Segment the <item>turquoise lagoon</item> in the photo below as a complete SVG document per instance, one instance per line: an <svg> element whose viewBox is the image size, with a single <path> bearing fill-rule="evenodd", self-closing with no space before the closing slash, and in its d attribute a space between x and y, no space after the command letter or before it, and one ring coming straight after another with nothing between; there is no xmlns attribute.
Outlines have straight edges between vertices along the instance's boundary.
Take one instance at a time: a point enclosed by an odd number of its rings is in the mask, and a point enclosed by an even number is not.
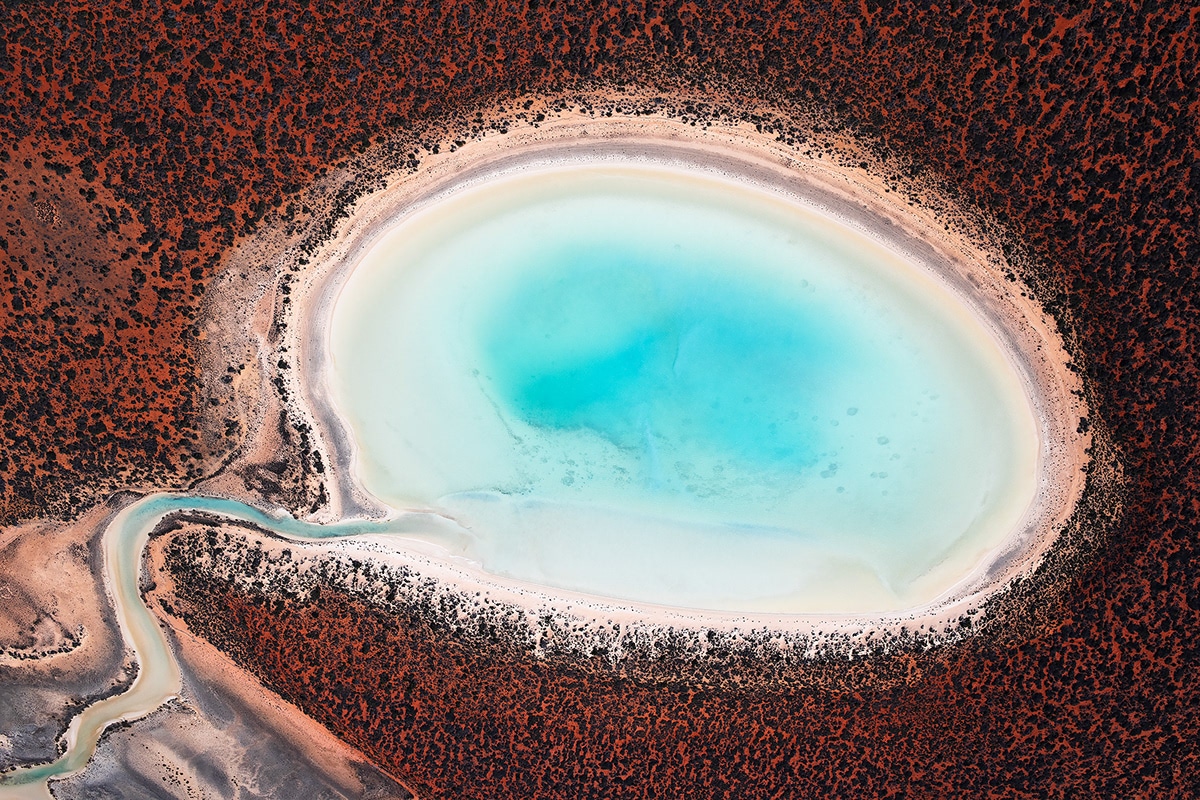
<svg viewBox="0 0 1200 800"><path fill-rule="evenodd" d="M393 509L430 511L456 523L427 537L496 575L602 597L700 609L787 612L862 612L896 610L930 601L952 586L1017 527L1034 494L1039 440L1029 398L999 344L968 308L937 279L887 247L816 210L738 181L676 168L595 163L525 171L483 182L400 219L353 269L336 302L330 326L330 380L335 403L353 433L358 481Z"/></svg>

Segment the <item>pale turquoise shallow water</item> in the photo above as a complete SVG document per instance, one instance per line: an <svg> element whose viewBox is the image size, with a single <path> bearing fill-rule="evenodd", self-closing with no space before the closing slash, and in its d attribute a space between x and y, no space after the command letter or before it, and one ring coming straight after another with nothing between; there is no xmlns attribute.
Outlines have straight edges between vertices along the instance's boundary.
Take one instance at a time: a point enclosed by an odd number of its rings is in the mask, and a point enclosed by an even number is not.
<svg viewBox="0 0 1200 800"><path fill-rule="evenodd" d="M332 386L337 406L350 423L358 451L358 476L369 491L396 508L425 508L457 520L464 534L432 537L496 574L604 596L681 606L733 610L840 611L890 610L933 598L1015 527L1033 495L1037 456L1036 426L1018 378L991 337L947 290L885 247L812 211L733 182L655 167L592 165L532 172L485 183L398 224L353 271L337 303L331 326Z"/></svg>

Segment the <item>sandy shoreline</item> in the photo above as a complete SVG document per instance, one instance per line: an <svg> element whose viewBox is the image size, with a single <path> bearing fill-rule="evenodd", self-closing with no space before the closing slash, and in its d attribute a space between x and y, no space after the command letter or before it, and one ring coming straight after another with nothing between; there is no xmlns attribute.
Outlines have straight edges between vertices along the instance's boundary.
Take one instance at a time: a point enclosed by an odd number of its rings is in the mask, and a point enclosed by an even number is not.
<svg viewBox="0 0 1200 800"><path fill-rule="evenodd" d="M329 504L313 518L383 517L395 514L355 482L353 442L330 397L328 382L328 323L341 286L354 267L399 217L427 208L449 194L501 175L581 161L655 164L741 181L812 208L891 248L952 289L1001 346L1025 387L1041 437L1037 493L1019 527L969 574L928 605L902 612L871 615L817 615L698 612L595 598L504 579L417 546L393 557L421 562L421 570L469 595L481 590L501 594L518 605L543 607L551 600L569 616L585 619L620 617L652 624L731 628L751 626L798 632L937 630L948 626L1018 575L1031 572L1073 510L1083 490L1090 438L1077 427L1087 410L1054 323L1021 285L1007 278L1005 261L964 236L945 230L940 218L927 208L910 204L865 170L841 166L828 157L810 158L749 125L697 127L662 116L597 117L567 110L539 124L517 125L507 133L482 136L452 151L428 155L418 170L388 178L386 187L362 199L291 285L283 335L276 349L295 358L296 368L280 372L294 400L289 412L312 423L315 448L325 456ZM364 546L380 555L390 548L379 540Z"/></svg>

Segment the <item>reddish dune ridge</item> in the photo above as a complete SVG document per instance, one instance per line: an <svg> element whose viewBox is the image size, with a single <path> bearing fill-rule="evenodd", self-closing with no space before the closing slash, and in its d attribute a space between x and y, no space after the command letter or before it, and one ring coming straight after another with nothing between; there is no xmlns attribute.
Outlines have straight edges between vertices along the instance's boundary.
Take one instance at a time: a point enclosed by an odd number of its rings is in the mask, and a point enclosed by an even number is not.
<svg viewBox="0 0 1200 800"><path fill-rule="evenodd" d="M724 683L660 686L542 667L497 650L432 648L437 632L382 632L377 653L365 658L342 631L381 625L372 612L330 592L306 608L264 604L216 586L207 588L229 613L190 621L288 697L387 766L445 796L786 796L791 793L1191 796L1197 764L1200 562L1199 275L1200 10L1176 3L1092 5L1030 3L999 11L964 3L912 3L890 12L875 3L509 3L155 3L130 0L122 4L28 3L0 9L5 46L0 52L0 408L0 521L75 513L107 491L128 484L184 485L215 468L240 434L198 389L195 313L226 249L274 209L290 215L289 198L327 167L390 131L414 131L522 92L589 84L657 83L755 94L776 104L821 108L889 156L948 182L1017 232L1038 256L1049 307L1072 325L1079 362L1125 471L1124 511L1088 563L1079 564L1059 606L1018 637L971 641L925 657L922 678L902 688L764 694ZM356 692L385 692L389 704L421 700L421 728L403 713L381 719ZM321 675L296 661L313 631L323 639ZM414 682L380 688L378 677L401 663Z"/></svg>

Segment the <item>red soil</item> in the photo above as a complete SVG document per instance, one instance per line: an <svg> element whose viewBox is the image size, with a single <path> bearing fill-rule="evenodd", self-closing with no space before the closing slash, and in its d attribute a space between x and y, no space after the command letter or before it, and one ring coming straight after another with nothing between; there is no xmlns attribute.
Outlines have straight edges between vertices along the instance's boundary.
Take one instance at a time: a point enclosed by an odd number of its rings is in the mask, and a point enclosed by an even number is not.
<svg viewBox="0 0 1200 800"><path fill-rule="evenodd" d="M413 640L333 598L301 618L255 608L231 594L220 637L260 648L250 666L271 671L282 692L368 751L375 726L392 725L374 751L446 793L584 796L627 779L665 794L754 773L767 796L787 778L824 792L1023 795L1188 796L1197 765L1196 641L1200 641L1200 366L1200 224L1195 215L1200 186L1200 8L1184 3L1021 3L1006 11L957 2L911 3L892 13L873 2L698 4L545 2L423 5L307 2L163 4L130 0L124 8L64 3L6 5L0 15L6 46L0 53L0 409L0 493L6 518L77 508L89 492L132 476L180 483L218 453L201 452L195 432L208 423L196 395L189 317L224 248L326 166L385 130L404 130L508 93L573 80L661 79L695 87L748 87L770 100L824 107L878 142L878 148L949 182L1014 228L1048 265L1031 278L1051 286L1050 306L1072 321L1096 408L1120 449L1128 482L1125 513L1104 549L1070 584L1062 622L1007 649L966 647L946 652L944 671L906 692L769 696L630 685ZM357 693L401 677L423 706L387 722ZM379 624L389 656L359 654L346 632ZM322 636L321 673L291 669L313 655L305 631ZM525 748L544 740L559 748L536 769ZM526 729L535 706L544 716L533 739Z"/></svg>
<svg viewBox="0 0 1200 800"><path fill-rule="evenodd" d="M325 586L316 602L301 603L244 592L176 564L174 608L188 624L310 715L338 733L424 798L726 797L749 798L828 796L1186 797L1197 757L1193 731L1200 695L1178 648L1152 628L1136 640L1087 645L1088 627L1072 623L1008 649L978 642L931 655L902 655L852 667L844 663L813 665L806 681L739 686L739 670L755 670L753 663L704 678L650 678L613 670L604 659L540 662L501 642L469 640L416 614L383 610ZM848 689L839 672L855 673ZM873 682L870 670L889 676Z"/></svg>

